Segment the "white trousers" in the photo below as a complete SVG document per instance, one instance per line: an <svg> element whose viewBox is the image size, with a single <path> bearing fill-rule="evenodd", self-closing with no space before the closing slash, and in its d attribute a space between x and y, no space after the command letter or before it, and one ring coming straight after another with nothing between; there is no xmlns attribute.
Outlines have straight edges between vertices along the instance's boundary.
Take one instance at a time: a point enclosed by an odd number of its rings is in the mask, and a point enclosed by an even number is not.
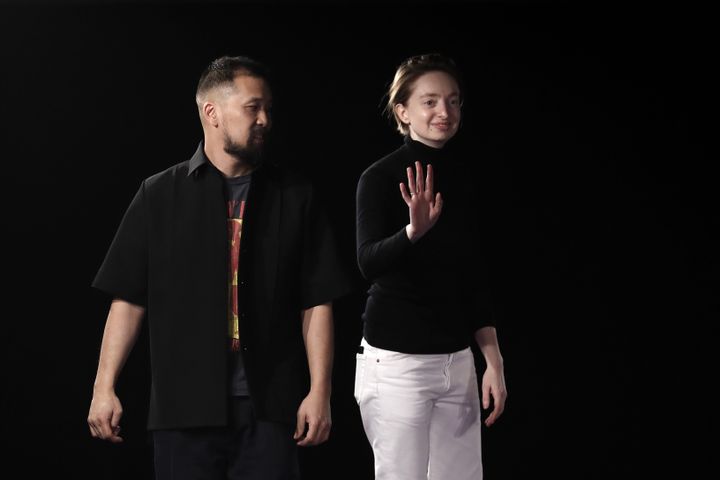
<svg viewBox="0 0 720 480"><path fill-rule="evenodd" d="M355 398L359 405L365 432L374 451L375 480L482 480L480 403L473 354L469 348L450 354L406 354L372 347L362 339L363 352L357 355L355 386Z"/></svg>

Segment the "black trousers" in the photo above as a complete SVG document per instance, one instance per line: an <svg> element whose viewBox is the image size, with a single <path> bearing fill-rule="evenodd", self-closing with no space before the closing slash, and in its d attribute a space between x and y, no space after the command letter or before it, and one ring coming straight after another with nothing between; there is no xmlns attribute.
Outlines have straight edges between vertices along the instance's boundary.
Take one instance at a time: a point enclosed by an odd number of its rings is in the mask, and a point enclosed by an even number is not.
<svg viewBox="0 0 720 480"><path fill-rule="evenodd" d="M231 403L231 424L227 427L211 427L153 431L155 472L156 480L300 480L297 456L297 447L292 437L293 427L288 425L256 420L249 397L234 397Z"/></svg>

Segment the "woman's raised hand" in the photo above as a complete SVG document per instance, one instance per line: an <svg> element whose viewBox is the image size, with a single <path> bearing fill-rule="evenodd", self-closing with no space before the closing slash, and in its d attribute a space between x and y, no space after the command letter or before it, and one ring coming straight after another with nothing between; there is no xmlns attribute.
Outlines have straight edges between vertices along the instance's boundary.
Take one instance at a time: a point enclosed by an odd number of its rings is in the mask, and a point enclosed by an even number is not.
<svg viewBox="0 0 720 480"><path fill-rule="evenodd" d="M408 186L400 182L400 188L402 196L409 209L410 222L406 227L407 236L413 243L427 233L435 224L441 213L443 204L441 194L433 192L433 172L431 164L427 166L427 175L425 179L422 165L418 160L415 164L415 173L411 167L407 167Z"/></svg>

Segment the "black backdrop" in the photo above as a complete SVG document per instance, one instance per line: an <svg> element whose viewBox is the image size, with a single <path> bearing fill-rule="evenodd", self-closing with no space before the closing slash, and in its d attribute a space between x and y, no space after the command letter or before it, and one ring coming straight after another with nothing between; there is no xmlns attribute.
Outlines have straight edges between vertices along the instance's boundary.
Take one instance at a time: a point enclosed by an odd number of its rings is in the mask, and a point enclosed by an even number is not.
<svg viewBox="0 0 720 480"><path fill-rule="evenodd" d="M501 317L499 332L509 392L506 415L483 436L487 479L572 478L642 478L658 472L675 472L688 479L709 464L714 445L699 438L717 427L710 389L717 380L712 364L718 317L718 195L708 150L714 81L709 12L689 7L662 8L515 2L333 5L307 3L166 5L128 2L64 5L32 2L0 6L0 39L3 109L4 300L2 364L2 435L9 466L18 465L21 478L152 478L152 453L144 429L149 380L144 332L125 369L117 389L125 408L123 445L107 445L90 438L85 422L108 300L89 286L128 203L143 178L191 156L202 134L193 99L197 78L209 60L223 54L245 54L267 62L276 73L275 156L308 171L326 198L344 258L354 270L354 190L359 174L371 163L401 142L380 113L379 104L397 63L408 55L438 50L453 56L465 74L468 90L461 141L480 166L485 201L478 211L487 226L490 266ZM365 284L356 272L357 291L336 304L337 339L333 403L334 429L329 443L301 454L306 478L372 479L372 458L352 395L355 347L360 337Z"/></svg>

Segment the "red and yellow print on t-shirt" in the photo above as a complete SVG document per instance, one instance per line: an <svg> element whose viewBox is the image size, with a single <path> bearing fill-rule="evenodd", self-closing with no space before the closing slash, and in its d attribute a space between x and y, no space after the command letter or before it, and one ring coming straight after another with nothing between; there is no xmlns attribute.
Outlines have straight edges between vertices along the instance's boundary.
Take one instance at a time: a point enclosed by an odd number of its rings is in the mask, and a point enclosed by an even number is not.
<svg viewBox="0 0 720 480"><path fill-rule="evenodd" d="M228 216L227 220L230 255L229 270L229 299L228 318L230 343L232 351L238 351L240 345L239 338L238 293L238 275L240 246L245 205L245 201L230 200L228 203Z"/></svg>

